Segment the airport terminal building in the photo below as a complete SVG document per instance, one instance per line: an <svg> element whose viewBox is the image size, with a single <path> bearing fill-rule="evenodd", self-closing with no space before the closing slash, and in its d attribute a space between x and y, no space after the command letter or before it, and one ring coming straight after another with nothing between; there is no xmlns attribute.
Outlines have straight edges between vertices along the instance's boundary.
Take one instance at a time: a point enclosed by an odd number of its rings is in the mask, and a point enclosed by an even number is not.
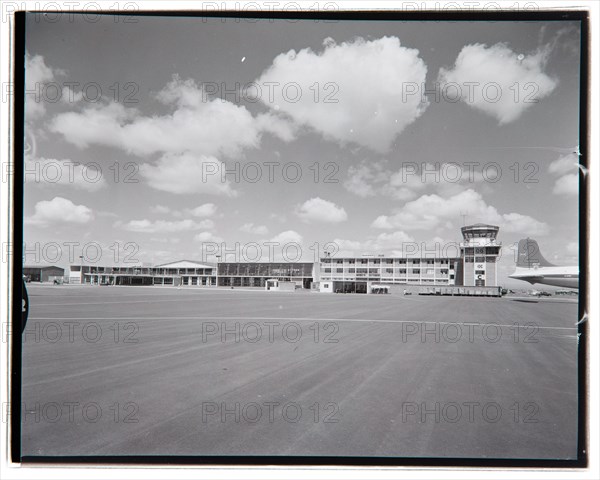
<svg viewBox="0 0 600 480"><path fill-rule="evenodd" d="M371 293L372 289L383 290L389 289L394 285L428 287L497 287L497 262L500 252L501 244L496 241L499 227L485 224L476 224L461 228L463 240L459 245L459 255L455 257L421 257L415 258L378 256L337 258L325 257L320 260L320 290L328 292L357 293Z"/></svg>
<svg viewBox="0 0 600 480"><path fill-rule="evenodd" d="M154 285L268 288L278 282L295 283L296 288L317 290L328 293L388 293L399 290L404 291L429 287L436 293L443 288L442 294L452 294L466 288L474 287L484 291L498 290L497 273L497 263L501 246L497 239L499 227L484 223L461 227L463 241L458 244L457 255L449 257L430 256L418 257L400 257L367 255L359 257L338 257L324 256L317 262L220 262L216 264L186 260L153 266L132 267L85 265L71 265L69 283L108 285Z"/></svg>

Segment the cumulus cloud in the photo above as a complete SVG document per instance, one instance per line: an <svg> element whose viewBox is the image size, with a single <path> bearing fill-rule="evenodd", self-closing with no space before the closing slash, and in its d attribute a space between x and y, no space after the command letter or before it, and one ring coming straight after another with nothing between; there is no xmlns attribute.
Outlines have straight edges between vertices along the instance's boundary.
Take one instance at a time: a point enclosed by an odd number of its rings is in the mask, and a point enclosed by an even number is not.
<svg viewBox="0 0 600 480"><path fill-rule="evenodd" d="M67 159L62 159L32 158L25 156L25 180L27 183L38 184L44 186L51 186L55 185L70 186L76 189L94 192L103 188L107 183L101 172L91 165L83 164Z"/></svg>
<svg viewBox="0 0 600 480"><path fill-rule="evenodd" d="M150 187L163 191L179 194L207 194L231 196L236 196L237 192L232 187L231 183L226 179L222 179L221 173L226 166L214 157L200 156L187 152L182 154L164 154L157 162L140 165L140 173L146 180Z"/></svg>
<svg viewBox="0 0 600 480"><path fill-rule="evenodd" d="M195 235L194 234L193 240L197 242L204 243L221 243L223 242L223 238L214 234L210 232L204 231L206 232L201 232Z"/></svg>
<svg viewBox="0 0 600 480"><path fill-rule="evenodd" d="M288 230L282 232L270 239L270 242L274 242L280 245L285 245L290 243L294 243L301 244L303 239L303 237L297 232L293 230Z"/></svg>
<svg viewBox="0 0 600 480"><path fill-rule="evenodd" d="M579 193L579 161L578 156L574 153L561 156L550 164L548 171L552 174L559 176L554 185L553 193L558 195L573 196L577 196Z"/></svg>
<svg viewBox="0 0 600 480"><path fill-rule="evenodd" d="M349 167L344 186L347 190L359 196L364 197L379 195L386 195L396 200L407 201L415 198L423 191L428 188L448 194L453 194L464 190L465 185L479 183L485 180L482 172L456 163L429 163L403 162L397 170L388 169L383 162L362 162L355 166ZM497 171L491 169L486 173L493 182Z"/></svg>
<svg viewBox="0 0 600 480"><path fill-rule="evenodd" d="M330 201L324 200L319 197L315 197L306 201L302 204L296 207L296 215L306 222L318 222L337 223L345 221L348 217L346 211L341 207Z"/></svg>
<svg viewBox="0 0 600 480"><path fill-rule="evenodd" d="M386 171L382 162L368 162L364 161L357 165L351 165L348 169L347 176L343 184L347 190L363 198L374 196L378 193L378 189L381 184L389 179L389 171Z"/></svg>
<svg viewBox="0 0 600 480"><path fill-rule="evenodd" d="M414 244L415 240L413 237L402 231L386 232L381 233L364 241L360 241L344 239L336 239L332 242L339 250L334 254L339 257L346 256L358 256L369 253L372 254L380 253L393 254L400 254L404 249L404 245L408 243Z"/></svg>
<svg viewBox="0 0 600 480"><path fill-rule="evenodd" d="M574 152L569 154L560 156L559 158L551 163L548 168L548 171L553 174L559 175L563 175L567 173L572 173L578 171L579 160L578 156Z"/></svg>
<svg viewBox="0 0 600 480"><path fill-rule="evenodd" d="M173 233L191 231L205 229L210 229L214 227L214 223L212 220L208 219L199 222L189 219L174 221L159 220L153 221L145 219L141 220L132 220L124 224L117 224L122 228L128 231L146 233Z"/></svg>
<svg viewBox="0 0 600 480"><path fill-rule="evenodd" d="M196 217L210 217L215 215L217 208L214 203L206 203L189 210L189 214Z"/></svg>
<svg viewBox="0 0 600 480"><path fill-rule="evenodd" d="M69 86L65 86L62 90L61 98L61 102L68 104L72 104L80 102L85 98L82 90L78 91L73 89Z"/></svg>
<svg viewBox="0 0 600 480"><path fill-rule="evenodd" d="M53 69L46 64L43 56L26 53L25 64L25 88L26 92L25 105L25 117L28 122L42 117L46 111L46 100L50 93L45 90L48 84L54 81L55 75L63 73L61 70ZM55 93L60 96L60 91ZM52 91L52 95L56 94Z"/></svg>
<svg viewBox="0 0 600 480"><path fill-rule="evenodd" d="M578 196L579 192L579 179L578 174L568 174L563 176L556 180L553 190L553 193L560 195L573 196Z"/></svg>
<svg viewBox="0 0 600 480"><path fill-rule="evenodd" d="M541 99L551 94L559 83L544 72L550 48L546 47L528 55L524 55L513 51L505 43L499 43L489 47L483 44L473 44L463 47L451 69L440 68L439 79L444 92L460 91L462 102L497 119L500 125L510 123L518 118Z"/></svg>
<svg viewBox="0 0 600 480"><path fill-rule="evenodd" d="M399 170L392 173L387 177L387 180L383 187L382 192L398 200L405 201L415 198L418 192L424 189L427 184L428 178L417 171L413 164L403 164Z"/></svg>
<svg viewBox="0 0 600 480"><path fill-rule="evenodd" d="M256 225L253 223L246 223L240 227L240 231L253 234L256 235L264 235L268 234L268 228L264 225Z"/></svg>
<svg viewBox="0 0 600 480"><path fill-rule="evenodd" d="M339 142L344 145L350 143L367 147L378 152L385 152L389 150L396 136L421 115L428 105L428 101L420 96L403 96L403 86L407 84L421 85L425 80L427 69L417 50L402 46L397 37L385 37L370 41L359 38L351 42L337 44L331 39L326 39L322 52L315 52L308 48L299 51L291 50L276 57L271 66L255 81L259 85L267 85L272 82L271 98L265 91L260 98L270 108L288 115L298 124L308 126L325 137Z"/></svg>
<svg viewBox="0 0 600 480"><path fill-rule="evenodd" d="M93 213L91 209L83 205L75 205L72 201L58 196L49 201L40 201L35 206L35 211L33 215L25 219L25 223L30 225L43 226L60 224L64 223L83 224L90 222L93 218Z"/></svg>
<svg viewBox="0 0 600 480"><path fill-rule="evenodd" d="M166 214L171 212L171 210L169 207L161 205L157 205L149 208L152 213L161 214Z"/></svg>
<svg viewBox="0 0 600 480"><path fill-rule="evenodd" d="M406 203L402 208L392 215L381 215L374 220L371 227L384 229L403 228L407 230L431 230L446 225L448 219L457 218L464 212L469 212L469 218L475 218L480 222L489 223L500 226L505 232L525 233L529 235L546 235L549 231L548 225L529 216L516 213L500 214L496 208L486 203L480 194L470 188L457 194L447 198L435 194L423 195L417 199Z"/></svg>
<svg viewBox="0 0 600 480"><path fill-rule="evenodd" d="M139 156L145 156L156 153L171 154L181 154L187 152L205 156L216 155L238 156L244 148L254 148L259 147L262 133L266 131L288 141L294 138L293 127L283 119L270 114L259 114L256 118L243 106L219 99L209 100L205 92L192 79L184 81L175 75L171 82L157 94L157 99L172 109L171 114L144 116L137 109L125 107L115 102L90 104L78 111L59 114L51 122L50 129L63 135L67 141L81 148L94 144L111 146Z"/></svg>

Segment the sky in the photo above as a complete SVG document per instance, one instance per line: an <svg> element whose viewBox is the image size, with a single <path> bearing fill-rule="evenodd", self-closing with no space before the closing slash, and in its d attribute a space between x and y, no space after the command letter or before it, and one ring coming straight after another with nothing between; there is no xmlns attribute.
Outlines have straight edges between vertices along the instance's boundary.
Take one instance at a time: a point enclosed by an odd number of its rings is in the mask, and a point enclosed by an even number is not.
<svg viewBox="0 0 600 480"><path fill-rule="evenodd" d="M462 225L482 222L498 225L503 246L498 279L500 284L515 285L507 277L514 269L515 242L528 236L537 239L545 258L560 265L578 262L578 167L580 72L580 30L578 22L438 22L271 20L138 17L90 17L70 15L49 19L31 14L26 23L26 179L24 205L25 264L68 264L80 262L102 264L156 264L183 259L215 261L214 251L224 260L283 259L313 261L326 249L336 255L388 254L402 255L416 250L453 254Z"/></svg>

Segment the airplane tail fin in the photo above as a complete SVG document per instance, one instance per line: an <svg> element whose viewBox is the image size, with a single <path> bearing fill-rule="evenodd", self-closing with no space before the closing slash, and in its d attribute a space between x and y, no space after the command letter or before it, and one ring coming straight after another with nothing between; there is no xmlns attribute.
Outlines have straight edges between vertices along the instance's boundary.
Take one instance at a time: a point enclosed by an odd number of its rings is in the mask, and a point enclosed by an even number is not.
<svg viewBox="0 0 600 480"><path fill-rule="evenodd" d="M545 266L556 266L548 261L541 254L537 241L530 238L519 240L518 248L517 267L528 268L532 268L538 266L544 267Z"/></svg>

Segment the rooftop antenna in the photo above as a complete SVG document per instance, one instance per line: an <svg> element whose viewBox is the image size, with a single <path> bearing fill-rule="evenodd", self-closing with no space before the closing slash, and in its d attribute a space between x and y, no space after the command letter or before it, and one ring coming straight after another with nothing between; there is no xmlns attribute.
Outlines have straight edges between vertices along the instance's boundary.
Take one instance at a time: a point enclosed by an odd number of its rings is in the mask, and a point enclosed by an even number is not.
<svg viewBox="0 0 600 480"><path fill-rule="evenodd" d="M463 220L463 226L466 226L466 219L468 215L468 213L465 213L461 212L460 215L462 216Z"/></svg>

